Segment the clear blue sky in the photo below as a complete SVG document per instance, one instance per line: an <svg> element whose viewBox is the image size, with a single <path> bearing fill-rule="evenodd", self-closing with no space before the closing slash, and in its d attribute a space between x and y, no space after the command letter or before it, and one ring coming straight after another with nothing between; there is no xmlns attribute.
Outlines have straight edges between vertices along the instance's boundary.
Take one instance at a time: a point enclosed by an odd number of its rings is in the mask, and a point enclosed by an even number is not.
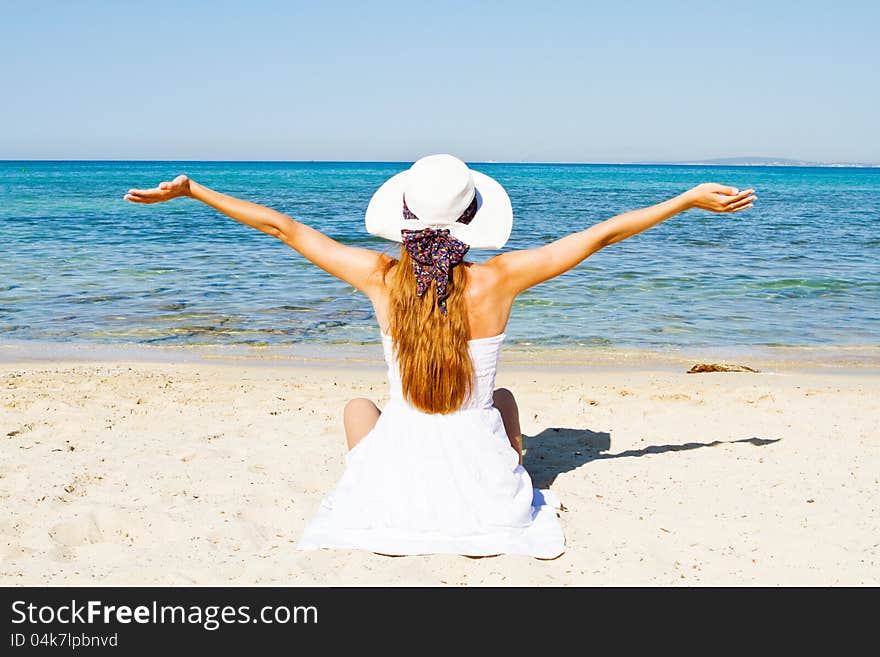
<svg viewBox="0 0 880 657"><path fill-rule="evenodd" d="M880 38L880 1L772 2L625 2L549 1L539 2L288 2L40 1L4 2L0 24L0 158L241 159L411 160L430 152L452 152L467 160L590 161L676 160L747 155L763 155L815 160L880 161Z"/></svg>

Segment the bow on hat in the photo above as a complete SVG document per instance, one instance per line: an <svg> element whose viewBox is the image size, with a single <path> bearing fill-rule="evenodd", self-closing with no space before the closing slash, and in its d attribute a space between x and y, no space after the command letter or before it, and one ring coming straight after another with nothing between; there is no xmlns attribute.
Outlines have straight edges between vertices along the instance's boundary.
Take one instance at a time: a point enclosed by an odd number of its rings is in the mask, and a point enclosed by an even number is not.
<svg viewBox="0 0 880 657"><path fill-rule="evenodd" d="M453 267L463 259L470 246L450 235L449 229L436 229L428 227L420 230L409 230L405 229L401 231L404 245L412 260L413 269L417 282L417 294L420 298L429 288L433 280L436 287L437 304L442 314L446 314L446 299L449 293L447 289Z"/></svg>

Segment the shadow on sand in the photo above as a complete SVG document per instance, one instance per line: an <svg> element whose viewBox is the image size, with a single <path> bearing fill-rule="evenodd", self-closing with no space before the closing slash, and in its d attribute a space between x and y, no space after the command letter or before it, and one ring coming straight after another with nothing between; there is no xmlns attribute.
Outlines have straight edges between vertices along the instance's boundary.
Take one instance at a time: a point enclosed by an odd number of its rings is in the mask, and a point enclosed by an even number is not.
<svg viewBox="0 0 880 657"><path fill-rule="evenodd" d="M765 446L779 441L781 439L767 439L755 437L724 441L718 440L706 443L694 442L679 444L654 445L612 454L607 453L611 446L611 438L609 432L596 432L585 429L559 428L549 428L534 436L524 436L524 465L532 478L534 485L539 488L546 488L552 485L558 475L575 469L594 460L630 457L639 457L647 455L690 450L727 444L745 443L755 446Z"/></svg>

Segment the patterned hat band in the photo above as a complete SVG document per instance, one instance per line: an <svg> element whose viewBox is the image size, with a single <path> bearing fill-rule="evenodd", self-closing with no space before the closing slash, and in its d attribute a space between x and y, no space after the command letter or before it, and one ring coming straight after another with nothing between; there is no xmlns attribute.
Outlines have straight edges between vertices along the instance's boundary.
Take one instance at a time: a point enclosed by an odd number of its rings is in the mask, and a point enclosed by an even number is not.
<svg viewBox="0 0 880 657"><path fill-rule="evenodd" d="M473 220L478 208L478 202L476 190L475 190L473 198L471 202L465 209L456 221L456 223L469 224ZM407 220L420 220L408 207L404 195L403 198L403 217Z"/></svg>
<svg viewBox="0 0 880 657"><path fill-rule="evenodd" d="M452 276L452 268L462 261L470 246L451 235L448 229L436 229L428 227L420 230L401 230L403 243L411 259L413 272L416 280L416 294L421 298L434 282L436 294L436 301L441 313L446 314L446 299L449 295L448 286Z"/></svg>
<svg viewBox="0 0 880 657"><path fill-rule="evenodd" d="M449 229L428 227L420 230L401 229L401 233L404 245L411 258L417 285L417 294L420 298L431 286L431 282L435 284L437 304L442 314L446 315L446 299L449 295L448 286L452 276L452 268L460 262L469 249L468 245L451 235ZM476 189L471 202L455 222L468 225L475 216L478 206ZM407 206L404 194L403 201L403 216L405 220L418 220L418 218Z"/></svg>

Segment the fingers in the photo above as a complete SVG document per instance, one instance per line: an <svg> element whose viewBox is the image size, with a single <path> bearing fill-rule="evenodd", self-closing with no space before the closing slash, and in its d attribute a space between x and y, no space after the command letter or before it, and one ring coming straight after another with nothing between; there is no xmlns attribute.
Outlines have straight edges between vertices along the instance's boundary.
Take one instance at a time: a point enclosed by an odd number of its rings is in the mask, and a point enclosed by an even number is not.
<svg viewBox="0 0 880 657"><path fill-rule="evenodd" d="M143 189L129 189L125 196L130 197L139 198L149 194L149 190Z"/></svg>
<svg viewBox="0 0 880 657"><path fill-rule="evenodd" d="M724 205L729 206L739 203L750 196L754 194L754 189L748 189L733 195L723 201Z"/></svg>
<svg viewBox="0 0 880 657"><path fill-rule="evenodd" d="M752 206L757 197L752 194L732 203L728 204L724 212L735 212L741 210L746 209Z"/></svg>
<svg viewBox="0 0 880 657"><path fill-rule="evenodd" d="M124 195L124 199L132 202L143 203L153 203L162 199L157 194L157 190L130 189L127 194Z"/></svg>
<svg viewBox="0 0 880 657"><path fill-rule="evenodd" d="M704 183L701 187L712 193L721 194L729 196L735 195L740 192L737 188L716 183Z"/></svg>
<svg viewBox="0 0 880 657"><path fill-rule="evenodd" d="M123 198L128 201L140 203L154 203L159 202L168 198L168 193L172 184L166 181L161 183L156 187L148 189L129 189Z"/></svg>

